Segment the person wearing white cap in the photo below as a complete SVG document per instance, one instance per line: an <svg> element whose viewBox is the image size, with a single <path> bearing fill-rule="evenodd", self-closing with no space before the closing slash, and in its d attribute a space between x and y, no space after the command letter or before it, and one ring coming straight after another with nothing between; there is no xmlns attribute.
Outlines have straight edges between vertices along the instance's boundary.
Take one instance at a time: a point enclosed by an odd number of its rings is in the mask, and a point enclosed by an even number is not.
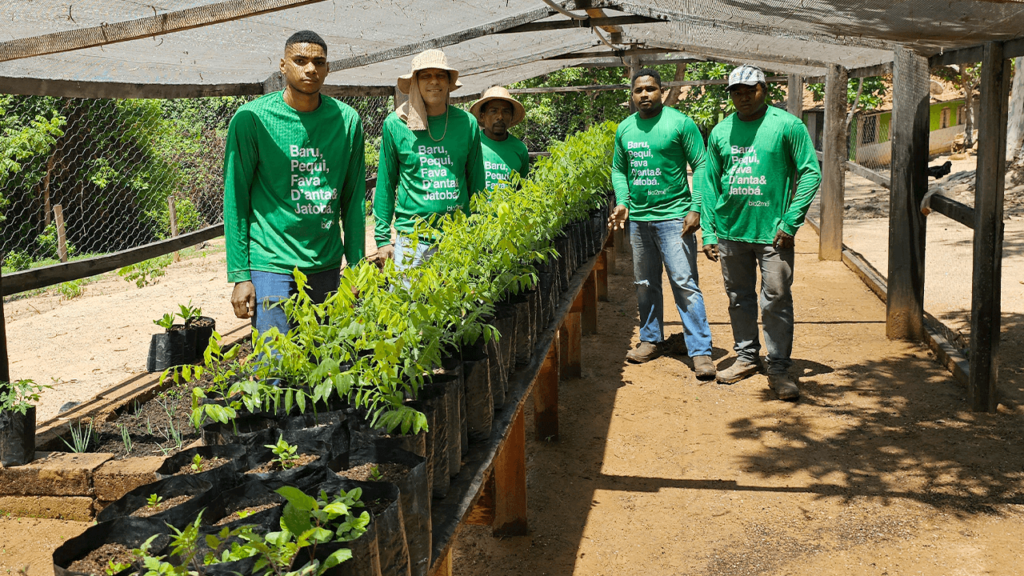
<svg viewBox="0 0 1024 576"><path fill-rule="evenodd" d="M615 138L612 179L617 204L608 223L614 229L624 229L627 217L633 254L635 284L640 322L640 343L626 354L627 360L640 363L654 359L664 352L662 272L666 268L675 303L682 322L687 352L692 359L697 379L715 378L715 366L711 359L712 341L702 293L698 284L696 231L700 225L700 192L691 190L687 180L687 165L692 168L695 188L703 185L704 159L705 153L702 135L693 120L674 108L664 107L660 74L654 69L640 69L632 79L631 97L638 111L620 123Z"/></svg>
<svg viewBox="0 0 1024 576"><path fill-rule="evenodd" d="M724 284L730 300L729 310L737 358L729 368L718 372L718 381L731 384L761 371L760 346L757 322L758 311L757 272L761 274L760 306L767 353L768 384L782 400L799 398L799 387L790 374L794 327L792 288L794 260L794 238L820 185L821 172L809 133L801 120L778 108L766 105L767 87L763 71L747 65L732 70L727 87L736 111L713 129L708 139L706 177L702 207L703 250L709 259L721 262Z"/></svg>
<svg viewBox="0 0 1024 576"><path fill-rule="evenodd" d="M482 94L481 98L471 106L470 111L477 119L482 129L482 141L487 190L491 190L498 186L509 186L513 171L523 178L528 177L529 167L529 155L526 145L507 131L525 118L525 110L522 104L513 98L506 88L499 86L493 86Z"/></svg>
<svg viewBox="0 0 1024 576"><path fill-rule="evenodd" d="M485 189L485 179L479 127L475 116L449 104L449 92L460 87L457 70L450 66L443 51L430 49L413 58L410 73L399 77L397 87L409 96L408 100L386 118L384 122L374 203L375 233L379 263L392 257L399 269L418 266L436 251L431 238L409 239L419 224L432 224L439 216L459 210L469 214L470 196ZM392 246L391 233L392 220L398 233L397 241Z"/></svg>

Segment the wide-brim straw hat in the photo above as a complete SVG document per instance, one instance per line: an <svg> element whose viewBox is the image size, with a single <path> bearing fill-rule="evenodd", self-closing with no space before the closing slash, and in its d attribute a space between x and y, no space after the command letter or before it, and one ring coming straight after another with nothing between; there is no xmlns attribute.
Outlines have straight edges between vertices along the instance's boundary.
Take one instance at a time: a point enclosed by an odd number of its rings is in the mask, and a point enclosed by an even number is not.
<svg viewBox="0 0 1024 576"><path fill-rule="evenodd" d="M470 111L479 121L483 107L488 102L494 100L504 100L510 103L513 108L513 117L509 128L513 127L525 119L525 108L521 103L512 97L508 90L501 86L496 85L489 88L483 93L481 99L476 102L471 106Z"/></svg>
<svg viewBox="0 0 1024 576"><path fill-rule="evenodd" d="M448 71L451 83L449 91L454 91L463 85L458 80L459 72L448 64L446 55L441 50L435 49L429 49L422 52L413 58L410 73L399 77L397 83L398 88L404 93L408 94L411 86L412 81L418 71L428 69L434 68Z"/></svg>

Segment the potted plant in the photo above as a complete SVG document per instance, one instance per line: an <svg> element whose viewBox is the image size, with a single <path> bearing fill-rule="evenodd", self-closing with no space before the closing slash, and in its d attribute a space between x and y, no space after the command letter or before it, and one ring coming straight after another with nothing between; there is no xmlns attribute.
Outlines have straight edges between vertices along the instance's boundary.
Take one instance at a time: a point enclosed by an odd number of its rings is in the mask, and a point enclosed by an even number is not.
<svg viewBox="0 0 1024 576"><path fill-rule="evenodd" d="M184 321L185 329L195 330L195 359L202 359L211 337L216 327L215 321L212 317L202 316L202 309L198 307L192 307L191 299L187 305L179 305L179 315Z"/></svg>
<svg viewBox="0 0 1024 576"><path fill-rule="evenodd" d="M35 420L36 410L34 405L39 399L39 392L52 386L40 385L31 380L24 379L13 382L0 382L0 464L6 467L27 464L33 460L35 449Z"/></svg>
<svg viewBox="0 0 1024 576"><path fill-rule="evenodd" d="M175 314L168 313L152 322L165 330L161 333L152 335L147 362L147 371L152 372L161 372L171 367L192 362L195 357L195 331L186 328L184 324L174 324Z"/></svg>

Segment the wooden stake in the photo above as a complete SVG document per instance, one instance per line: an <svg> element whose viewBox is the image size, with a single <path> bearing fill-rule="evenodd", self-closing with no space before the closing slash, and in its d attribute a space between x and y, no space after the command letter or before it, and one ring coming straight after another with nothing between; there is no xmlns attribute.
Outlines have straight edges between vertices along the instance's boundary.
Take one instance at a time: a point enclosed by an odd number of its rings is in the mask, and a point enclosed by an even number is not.
<svg viewBox="0 0 1024 576"><path fill-rule="evenodd" d="M821 190L821 201L819 259L823 260L840 261L842 256L844 204L845 166L847 159L846 113L847 109L847 70L841 66L833 64L828 67L826 82L825 107L824 157Z"/></svg>
<svg viewBox="0 0 1024 576"><path fill-rule="evenodd" d="M169 224L171 237L174 238L178 236L178 226L176 212L176 204L173 196L167 196ZM180 262L180 252L174 251L173 262Z"/></svg>
<svg viewBox="0 0 1024 576"><path fill-rule="evenodd" d="M558 334L556 333L535 382L533 393L535 433L537 441L555 441L559 440L558 409L558 400L559 368L560 364Z"/></svg>
<svg viewBox="0 0 1024 576"><path fill-rule="evenodd" d="M58 255L61 262L65 264L68 260L67 246L64 220L63 216L62 207L59 203L53 206L54 210L58 244Z"/></svg>
<svg viewBox="0 0 1024 576"><path fill-rule="evenodd" d="M595 266L597 299L600 301L609 301L608 290L608 251L602 250L599 254Z"/></svg>
<svg viewBox="0 0 1024 576"><path fill-rule="evenodd" d="M887 310L886 331L888 338L918 340L924 337L923 310L926 230L924 217L918 207L927 187L927 163L929 139L930 97L929 89L930 79L928 60L908 48L900 47L895 50L893 78L894 107L891 126L892 144L892 170L890 198L888 269L886 306Z"/></svg>
<svg viewBox="0 0 1024 576"><path fill-rule="evenodd" d="M1001 261L1002 257L1005 165L1010 69L1009 61L1004 58L1004 45L998 41L985 44L982 64L976 193L975 206L974 257L971 324L970 384L969 388L972 410L995 412L997 406L998 354L1000 340L1001 288Z"/></svg>
<svg viewBox="0 0 1024 576"><path fill-rule="evenodd" d="M2 297L0 297L0 382L9 382L10 380L8 351L3 303ZM0 274L0 293L2 293L2 274ZM0 263L2 259L3 254L0 254ZM0 387L0 393L4 390Z"/></svg>
<svg viewBox="0 0 1024 576"><path fill-rule="evenodd" d="M597 334L597 303L596 272L592 269L577 298L581 299L582 307L581 313L582 331L584 335Z"/></svg>
<svg viewBox="0 0 1024 576"><path fill-rule="evenodd" d="M565 317L564 324L566 335L564 347L566 359L564 373L567 379L580 378L582 374L582 351L581 346L582 338L581 311L572 310L576 308L575 303L573 307Z"/></svg>
<svg viewBox="0 0 1024 576"><path fill-rule="evenodd" d="M494 468L494 483L495 517L491 533L495 536L525 535L528 531L527 512L524 410L520 406L510 428L508 437L495 459Z"/></svg>
<svg viewBox="0 0 1024 576"><path fill-rule="evenodd" d="M563 322L559 328L558 340L559 342L559 360L560 378L567 378L569 362L568 346L569 340L569 333L568 326L564 318Z"/></svg>

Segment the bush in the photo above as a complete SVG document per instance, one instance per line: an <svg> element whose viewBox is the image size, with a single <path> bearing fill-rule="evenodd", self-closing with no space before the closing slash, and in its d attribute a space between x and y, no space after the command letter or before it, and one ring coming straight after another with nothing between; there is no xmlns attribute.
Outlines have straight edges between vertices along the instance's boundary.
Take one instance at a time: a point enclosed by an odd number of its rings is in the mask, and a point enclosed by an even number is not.
<svg viewBox="0 0 1024 576"><path fill-rule="evenodd" d="M36 243L39 248L39 257L46 258L59 259L59 254L58 237L55 223L51 222L36 239ZM67 248L67 256L71 258L77 251L74 245L70 242L66 242Z"/></svg>
<svg viewBox="0 0 1024 576"><path fill-rule="evenodd" d="M24 252L11 251L3 261L3 266L13 271L20 271L27 270L33 262L32 256Z"/></svg>
<svg viewBox="0 0 1024 576"><path fill-rule="evenodd" d="M178 198L175 202L178 232L179 235L197 231L203 228L205 224L203 217L190 198ZM169 212L166 207L161 211L151 211L147 214L153 222L154 230L154 235L163 240L171 237L171 232Z"/></svg>

